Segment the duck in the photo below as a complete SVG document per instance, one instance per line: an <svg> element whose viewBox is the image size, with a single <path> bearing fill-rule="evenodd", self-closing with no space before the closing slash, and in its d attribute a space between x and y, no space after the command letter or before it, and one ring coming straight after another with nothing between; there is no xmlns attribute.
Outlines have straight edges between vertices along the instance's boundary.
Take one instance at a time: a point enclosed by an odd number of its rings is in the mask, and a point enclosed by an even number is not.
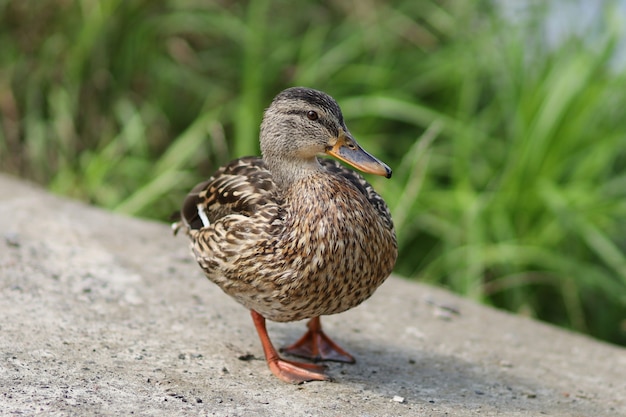
<svg viewBox="0 0 626 417"><path fill-rule="evenodd" d="M323 331L320 317L340 313L357 306L370 297L392 272L397 258L397 239L390 212L384 200L361 175L338 161L365 173L391 178L392 170L386 164L363 149L347 128L340 107L331 96L321 91L304 87L292 87L278 93L264 113L260 129L261 156L242 157L222 166L207 180L194 187L184 199L180 213L180 221L173 225L175 230L183 229L190 240L191 252L208 279L219 286L221 290L249 310L271 372L282 381L297 384L305 382L332 380L319 360L354 363L356 359L336 343ZM312 362L295 361L281 357L268 335L265 321L288 322L308 319L306 332L298 341L281 349L281 353L307 359Z"/></svg>

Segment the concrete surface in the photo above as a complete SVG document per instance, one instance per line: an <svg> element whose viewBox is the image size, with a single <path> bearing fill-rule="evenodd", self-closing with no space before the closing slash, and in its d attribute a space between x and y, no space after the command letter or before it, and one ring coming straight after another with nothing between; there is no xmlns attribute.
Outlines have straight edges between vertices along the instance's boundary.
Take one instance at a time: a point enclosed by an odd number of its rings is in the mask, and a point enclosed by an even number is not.
<svg viewBox="0 0 626 417"><path fill-rule="evenodd" d="M626 350L527 319L484 307L429 286L391 277L371 299L352 311L323 319L329 334L358 358L356 365L330 363L329 372L336 381L310 383L298 386L282 383L268 371L248 312L205 279L189 255L185 236L173 237L167 225L123 217L50 195L31 185L0 174L0 414L10 416L50 415L59 416L147 415L276 416L626 416ZM304 323L270 324L270 333L278 346L293 341L304 331Z"/></svg>

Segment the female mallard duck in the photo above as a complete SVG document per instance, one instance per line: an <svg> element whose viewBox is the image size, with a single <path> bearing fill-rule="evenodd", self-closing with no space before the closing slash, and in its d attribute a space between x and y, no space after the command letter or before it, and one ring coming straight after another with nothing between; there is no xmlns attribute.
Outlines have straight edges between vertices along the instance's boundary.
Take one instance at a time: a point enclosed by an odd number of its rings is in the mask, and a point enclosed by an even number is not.
<svg viewBox="0 0 626 417"><path fill-rule="evenodd" d="M276 96L264 115L260 135L261 157L240 158L222 167L207 181L196 186L186 198L182 210L182 224L191 240L191 249L208 278L229 295L249 309L263 346L269 368L279 379L294 383L315 380L328 380L322 366L285 360L279 357L267 334L265 319L281 322L294 321L309 318L308 331L299 341L282 350L290 354L315 360L354 362L354 358L329 339L322 331L319 316L342 312L358 305L370 296L392 271L397 257L397 243L390 213L384 201L360 175L331 160L317 158L318 154L327 153L367 173L391 177L391 169L361 148L347 129L340 109L334 99L320 91L298 87L285 90Z"/></svg>

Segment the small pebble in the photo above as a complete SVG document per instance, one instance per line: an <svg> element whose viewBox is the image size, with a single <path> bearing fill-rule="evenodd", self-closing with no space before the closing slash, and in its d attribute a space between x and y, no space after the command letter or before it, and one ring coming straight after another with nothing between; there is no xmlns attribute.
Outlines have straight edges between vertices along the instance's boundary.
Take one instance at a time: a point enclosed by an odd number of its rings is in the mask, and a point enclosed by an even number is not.
<svg viewBox="0 0 626 417"><path fill-rule="evenodd" d="M8 246L18 248L20 247L20 239L18 234L14 232L9 232L4 235L5 242Z"/></svg>
<svg viewBox="0 0 626 417"><path fill-rule="evenodd" d="M442 304L438 303L431 299L427 299L425 302L433 307L433 313L435 317L445 321L450 321L456 317L461 316L461 312L457 307L450 305Z"/></svg>

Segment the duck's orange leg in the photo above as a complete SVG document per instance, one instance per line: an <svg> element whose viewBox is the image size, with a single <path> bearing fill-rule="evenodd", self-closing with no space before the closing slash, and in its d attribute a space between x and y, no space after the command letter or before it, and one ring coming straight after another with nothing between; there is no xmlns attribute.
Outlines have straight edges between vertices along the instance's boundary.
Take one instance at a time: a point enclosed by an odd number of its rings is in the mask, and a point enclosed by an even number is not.
<svg viewBox="0 0 626 417"><path fill-rule="evenodd" d="M324 374L325 367L313 364L302 363L285 360L280 358L271 341L267 332L265 322L265 318L255 311L251 310L252 318L260 338L268 365L270 369L277 377L286 382L298 384L303 382L320 380L318 381L331 380L328 376Z"/></svg>
<svg viewBox="0 0 626 417"><path fill-rule="evenodd" d="M291 345L282 349L280 351L293 355L310 359L316 361L334 361L350 363L355 363L354 357L341 348L324 333L321 326L321 322L319 317L314 317L307 324L308 330L298 341Z"/></svg>

